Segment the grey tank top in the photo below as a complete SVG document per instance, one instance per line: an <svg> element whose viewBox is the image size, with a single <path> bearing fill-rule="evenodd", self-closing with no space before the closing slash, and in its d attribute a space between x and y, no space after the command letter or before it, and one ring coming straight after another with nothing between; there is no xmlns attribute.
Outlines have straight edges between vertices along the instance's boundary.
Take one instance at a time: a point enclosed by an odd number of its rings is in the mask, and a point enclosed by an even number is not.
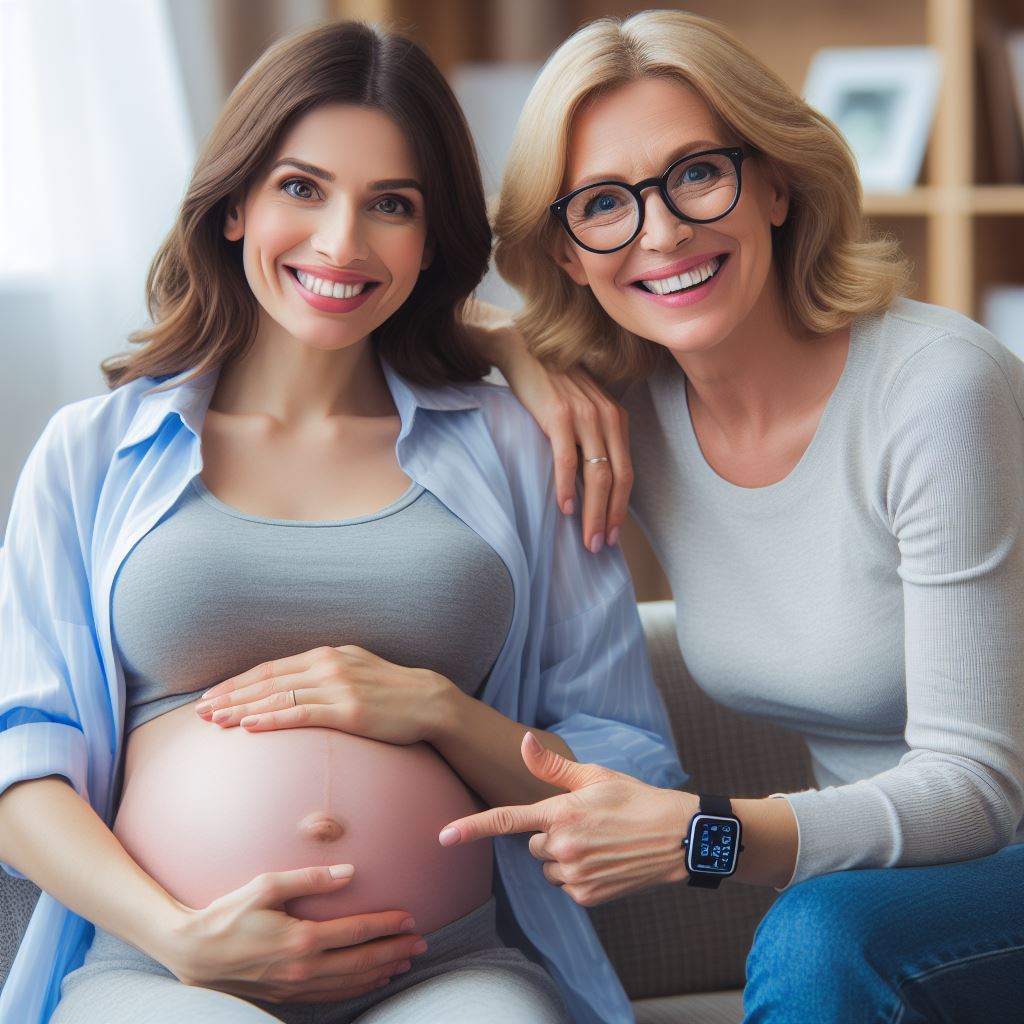
<svg viewBox="0 0 1024 1024"><path fill-rule="evenodd" d="M357 645L399 665L435 670L472 695L482 686L503 644L512 618L513 590L506 566L488 545L429 492L415 484L393 504L373 514L344 521L312 522L268 519L245 514L221 502L196 478L161 522L135 546L118 573L112 596L113 634L126 682L126 731L193 700L215 683L260 664L322 646Z"/></svg>

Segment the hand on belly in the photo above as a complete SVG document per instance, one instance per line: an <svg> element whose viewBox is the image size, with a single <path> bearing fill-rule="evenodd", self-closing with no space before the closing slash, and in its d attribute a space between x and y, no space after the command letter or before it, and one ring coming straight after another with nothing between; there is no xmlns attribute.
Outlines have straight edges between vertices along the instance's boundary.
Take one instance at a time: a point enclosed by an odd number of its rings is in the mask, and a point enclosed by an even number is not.
<svg viewBox="0 0 1024 1024"><path fill-rule="evenodd" d="M317 920L392 909L409 911L421 932L433 930L481 905L490 896L492 852L488 843L445 849L435 839L443 824L480 809L480 804L439 754L427 744L396 746L329 729L303 728L259 733L216 729L197 717L191 703L140 726L127 740L124 790L113 832L145 871L185 905L199 908L264 872L351 862L356 868L354 880L338 893L298 898L286 906L294 916Z"/></svg>

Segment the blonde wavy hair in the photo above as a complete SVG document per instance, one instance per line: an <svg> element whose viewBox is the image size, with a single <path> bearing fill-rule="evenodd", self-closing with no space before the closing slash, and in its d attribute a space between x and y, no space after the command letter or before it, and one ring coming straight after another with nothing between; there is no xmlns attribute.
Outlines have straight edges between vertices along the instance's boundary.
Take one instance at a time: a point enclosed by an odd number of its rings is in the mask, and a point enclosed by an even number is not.
<svg viewBox="0 0 1024 1024"><path fill-rule="evenodd" d="M655 368L661 349L618 326L602 309L588 288L576 286L554 261L555 244L562 229L548 211L563 187L570 131L576 114L594 97L636 80L652 77L673 79L695 89L734 137L729 142L754 148L775 180L785 183L790 199L787 221L774 231L773 251L788 317L793 327L822 335L845 326L859 316L886 308L907 284L908 265L893 239L868 237L861 206L861 190L853 156L836 126L801 100L790 88L713 21L676 11L647 11L622 19L605 17L580 29L552 54L530 93L515 132L495 219L496 264L503 277L523 294L526 304L516 321L536 354L561 370L581 364L604 381L645 375Z"/></svg>

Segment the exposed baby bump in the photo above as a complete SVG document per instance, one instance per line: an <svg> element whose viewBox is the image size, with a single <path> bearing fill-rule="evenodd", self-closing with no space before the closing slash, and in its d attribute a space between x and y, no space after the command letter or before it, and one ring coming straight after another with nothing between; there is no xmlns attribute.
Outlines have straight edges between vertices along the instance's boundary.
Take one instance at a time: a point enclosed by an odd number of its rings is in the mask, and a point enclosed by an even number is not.
<svg viewBox="0 0 1024 1024"><path fill-rule="evenodd" d="M394 746L326 729L309 728L250 734L239 728L225 730L198 719L191 704L145 724L129 737L123 795L114 831L144 869L181 902L198 908L264 872L341 863L356 865L353 883L334 895L305 897L291 902L287 909L298 916L319 919L387 909L408 910L424 931L439 927L484 903L491 892L491 849L487 842L445 850L435 837L446 822L480 808L478 801L430 745Z"/></svg>

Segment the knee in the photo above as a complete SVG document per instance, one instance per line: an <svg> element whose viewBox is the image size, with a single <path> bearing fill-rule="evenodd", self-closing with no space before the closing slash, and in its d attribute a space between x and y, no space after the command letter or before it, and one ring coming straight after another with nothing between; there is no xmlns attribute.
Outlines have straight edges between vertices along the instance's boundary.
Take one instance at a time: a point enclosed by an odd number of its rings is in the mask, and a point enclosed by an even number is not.
<svg viewBox="0 0 1024 1024"><path fill-rule="evenodd" d="M747 963L747 985L745 996L748 1020L844 1020L851 1009L876 994L878 982L870 953L876 946L885 915L879 912L869 873L849 871L823 876L802 883L782 894L759 925Z"/></svg>

